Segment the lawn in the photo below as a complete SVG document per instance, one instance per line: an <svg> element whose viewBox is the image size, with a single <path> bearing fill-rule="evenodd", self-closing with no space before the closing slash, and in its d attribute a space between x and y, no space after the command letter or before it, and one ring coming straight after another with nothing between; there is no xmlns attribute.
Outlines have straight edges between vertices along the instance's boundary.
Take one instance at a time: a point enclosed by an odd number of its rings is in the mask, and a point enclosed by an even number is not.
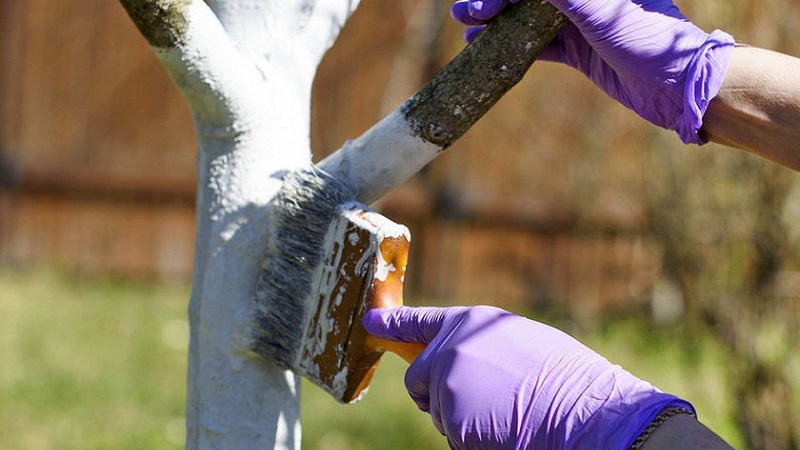
<svg viewBox="0 0 800 450"><path fill-rule="evenodd" d="M5 268L0 271L0 449L166 449L183 447L187 325L185 314L189 292L188 286L75 277L53 270L17 271ZM447 449L444 439L434 430L427 415L418 412L402 386L405 364L398 357L386 356L367 397L358 405L339 405L310 383L303 384L303 448L315 450L400 449L404 448ZM709 426L737 446L740 440L729 414L730 402L725 393L725 360L711 341L695 346L693 358L687 358L676 330L657 330L631 318L607 322L581 340L639 376L665 389L692 400Z"/></svg>

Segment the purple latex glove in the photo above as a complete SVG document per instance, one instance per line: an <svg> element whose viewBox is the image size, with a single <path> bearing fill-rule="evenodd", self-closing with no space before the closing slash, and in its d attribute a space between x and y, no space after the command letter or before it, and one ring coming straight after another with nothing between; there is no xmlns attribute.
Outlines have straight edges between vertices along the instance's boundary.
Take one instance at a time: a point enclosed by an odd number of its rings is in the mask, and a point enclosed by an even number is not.
<svg viewBox="0 0 800 450"><path fill-rule="evenodd" d="M689 403L660 391L608 361L561 331L493 307L451 308L400 308L370 311L364 316L364 325L371 334L387 339L428 344L427 348L409 367L404 380L409 394L421 410L430 413L434 424L454 449L626 449L663 408L674 406L693 408Z"/></svg>
<svg viewBox="0 0 800 450"><path fill-rule="evenodd" d="M541 54L540 59L564 63L582 72L610 96L652 123L677 132L683 142L701 144L708 142L698 134L702 124L702 118L710 102L720 89L734 44L733 36L718 30L708 34L688 21L670 0L548 0L566 15L570 22L551 45ZM474 26L485 22L509 3L520 0L462 0L452 4L451 15L464 24ZM480 28L472 27L464 34L468 40L474 38Z"/></svg>

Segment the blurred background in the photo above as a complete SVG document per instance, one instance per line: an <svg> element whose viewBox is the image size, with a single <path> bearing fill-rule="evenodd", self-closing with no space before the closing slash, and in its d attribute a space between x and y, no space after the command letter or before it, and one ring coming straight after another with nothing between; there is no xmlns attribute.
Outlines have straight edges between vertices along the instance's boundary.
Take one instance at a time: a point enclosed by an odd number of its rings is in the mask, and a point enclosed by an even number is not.
<svg viewBox="0 0 800 450"><path fill-rule="evenodd" d="M644 379L695 402L703 421L740 449L800 449L800 177L787 169L721 146L685 147L673 133L657 129L607 98L577 72L553 64L537 63L523 82L438 160L373 206L411 230L413 240L405 293L407 304L494 304L560 327ZM0 0L0 395L0 449L170 448L182 446L187 304L194 240L195 137L188 109L119 4L103 0L64 2ZM312 146L317 159L329 154L393 110L463 47L460 27L448 18L449 0L364 0L321 66L314 90ZM402 390L403 363L388 356L367 399L357 406L339 406L311 385L303 390L304 449L446 448L446 444ZM704 29L724 28L742 42L800 56L800 3L771 0L679 0L682 12Z"/></svg>

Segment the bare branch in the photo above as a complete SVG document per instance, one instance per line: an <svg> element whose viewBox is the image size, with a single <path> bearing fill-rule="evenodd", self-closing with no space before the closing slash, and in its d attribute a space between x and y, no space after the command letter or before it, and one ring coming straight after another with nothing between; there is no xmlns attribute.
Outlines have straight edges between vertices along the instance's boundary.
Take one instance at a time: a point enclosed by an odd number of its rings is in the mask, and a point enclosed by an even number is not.
<svg viewBox="0 0 800 450"><path fill-rule="evenodd" d="M522 78L535 59L566 23L565 17L547 2L539 0L525 0L507 8L472 44L468 46L417 93L360 137L345 144L342 148L319 163L320 168L339 178L352 189L359 201L369 203L379 198L389 190L412 176L461 136Z"/></svg>
<svg viewBox="0 0 800 450"><path fill-rule="evenodd" d="M192 0L155 0L151 1L131 0L119 0L143 36L147 39L151 46L161 48L174 46L182 38L187 28L186 9Z"/></svg>
<svg viewBox="0 0 800 450"><path fill-rule="evenodd" d="M556 35L566 21L565 17L547 2L529 0L516 5L511 5L450 63L400 108L416 135L445 149L458 139L500 99L503 95L521 80L531 65L545 47Z"/></svg>

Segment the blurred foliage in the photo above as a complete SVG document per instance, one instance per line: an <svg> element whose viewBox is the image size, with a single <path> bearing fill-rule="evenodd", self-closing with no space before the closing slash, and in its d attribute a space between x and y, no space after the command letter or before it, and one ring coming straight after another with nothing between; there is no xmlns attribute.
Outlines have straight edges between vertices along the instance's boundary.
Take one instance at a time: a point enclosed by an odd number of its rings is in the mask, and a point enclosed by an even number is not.
<svg viewBox="0 0 800 450"><path fill-rule="evenodd" d="M797 232L789 197L797 178L793 172L749 155L720 149L719 153L687 153L679 156L673 152L654 152L650 193L653 236L662 244L664 276L676 283L685 303L688 329L692 334L705 330L712 333L726 348L730 357L730 396L739 400L734 406L748 448L765 449L799 448L800 406L797 401L797 359L800 292L797 291L797 247L792 245L791 236Z"/></svg>

